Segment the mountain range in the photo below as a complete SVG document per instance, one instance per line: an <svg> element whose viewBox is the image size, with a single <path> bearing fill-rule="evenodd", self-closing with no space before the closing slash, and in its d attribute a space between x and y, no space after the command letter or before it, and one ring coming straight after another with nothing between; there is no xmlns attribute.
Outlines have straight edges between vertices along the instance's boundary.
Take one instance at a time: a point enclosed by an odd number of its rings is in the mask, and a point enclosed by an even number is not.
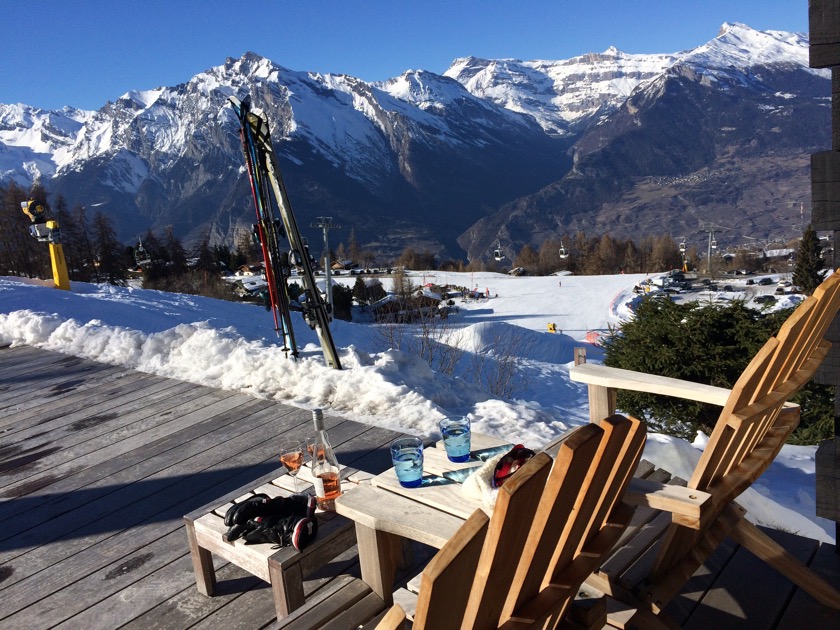
<svg viewBox="0 0 840 630"><path fill-rule="evenodd" d="M331 239L346 242L351 228L359 245L386 259L409 247L455 258L488 259L497 247L512 255L527 243L537 247L545 238L570 239L577 233L641 239L666 234L699 242L713 229L720 245L783 240L800 233L810 202L809 154L830 147L831 79L828 71L809 69L807 35L777 31L758 31L741 24L724 24L717 36L699 48L672 54L627 54L614 48L559 61L457 58L443 75L416 69L384 82L369 83L350 76L293 71L251 52L198 74L182 85L128 93L94 112L68 108L50 112L19 104L0 104L0 184L13 179L24 187L39 179L51 194L112 216L124 242L169 225L189 243L209 232L212 240L233 242L255 217L235 117L227 98L250 95L255 106L266 112L291 203L302 227L325 215L342 227ZM321 237L311 228L310 241Z"/></svg>

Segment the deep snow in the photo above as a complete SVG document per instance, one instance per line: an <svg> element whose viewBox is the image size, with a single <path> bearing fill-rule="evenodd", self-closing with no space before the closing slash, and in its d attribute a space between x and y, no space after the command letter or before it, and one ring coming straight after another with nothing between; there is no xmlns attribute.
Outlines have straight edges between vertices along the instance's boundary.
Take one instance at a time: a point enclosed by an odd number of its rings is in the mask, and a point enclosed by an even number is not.
<svg viewBox="0 0 840 630"><path fill-rule="evenodd" d="M491 299L455 301L458 311L447 320L447 337L465 351L452 375L433 371L425 362L405 352L389 348L380 328L370 324L335 321L331 328L344 370L327 369L316 337L297 315L293 316L301 358L296 362L285 357L273 331L273 319L262 307L193 296L73 282L71 292L62 292L41 281L0 277L0 344L30 345L224 389L236 390L305 408L321 407L345 417L425 436L434 435L437 419L451 413L469 414L475 430L538 447L568 429L588 421L586 388L568 379L574 347L586 347L589 361L599 361L601 351L586 341L587 333L602 331L631 315L628 306L636 297L632 289L645 275L514 277L493 273L411 272L414 284L452 284L490 293ZM815 516L814 447L785 447L768 472L738 499L754 522L833 543L834 524ZM650 434L644 457L687 479L707 438L700 433L693 444L669 436ZM502 400L471 383L466 374L481 364L490 365L495 357L515 356L519 387L512 399ZM738 281L735 288L746 293L692 294L692 299L724 299L761 290ZM352 286L355 278L340 276L335 280ZM781 299L778 307L798 299L792 296ZM547 332L548 323L556 324L557 333Z"/></svg>

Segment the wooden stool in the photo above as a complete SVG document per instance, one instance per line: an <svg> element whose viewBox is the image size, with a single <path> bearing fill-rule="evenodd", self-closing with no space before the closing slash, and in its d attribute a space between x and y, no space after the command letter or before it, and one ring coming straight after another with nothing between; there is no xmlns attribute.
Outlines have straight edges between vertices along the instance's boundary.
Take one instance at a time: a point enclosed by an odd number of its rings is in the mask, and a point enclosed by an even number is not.
<svg viewBox="0 0 840 630"><path fill-rule="evenodd" d="M278 619L282 619L305 602L303 581L306 576L356 543L353 521L334 513L317 512L318 532L316 538L300 552L292 546L274 550L271 543L247 545L241 539L230 543L223 541L222 536L228 529L224 524L224 516L229 507L257 493L263 493L273 497L289 495L288 491L269 483L245 492L234 501L209 509L203 508L184 517L198 591L210 597L214 594L216 581L212 553L217 555L271 584Z"/></svg>

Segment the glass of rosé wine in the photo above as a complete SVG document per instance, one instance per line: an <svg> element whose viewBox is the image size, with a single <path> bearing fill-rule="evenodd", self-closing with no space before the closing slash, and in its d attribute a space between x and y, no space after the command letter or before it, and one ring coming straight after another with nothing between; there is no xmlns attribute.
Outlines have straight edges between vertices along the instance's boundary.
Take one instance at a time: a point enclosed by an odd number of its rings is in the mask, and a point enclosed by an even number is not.
<svg viewBox="0 0 840 630"><path fill-rule="evenodd" d="M281 443L280 454L279 459L288 471L290 476L292 476L294 485L294 491L298 492L297 477L298 472L304 461L304 456L305 444L299 441L292 440L290 441L285 441Z"/></svg>

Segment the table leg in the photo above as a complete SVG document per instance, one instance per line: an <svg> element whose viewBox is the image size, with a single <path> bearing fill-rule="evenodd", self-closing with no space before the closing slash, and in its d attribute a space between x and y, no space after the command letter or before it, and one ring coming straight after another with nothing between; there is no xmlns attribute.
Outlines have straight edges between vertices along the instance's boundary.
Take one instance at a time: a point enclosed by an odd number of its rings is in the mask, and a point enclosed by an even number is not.
<svg viewBox="0 0 840 630"><path fill-rule="evenodd" d="M185 518L185 522L191 557L195 575L197 588L201 594L211 597L214 593L216 583L215 572L211 552L204 548L200 547L197 541L193 522L190 518Z"/></svg>
<svg viewBox="0 0 840 630"><path fill-rule="evenodd" d="M393 602L393 587L398 565L401 561L402 539L398 536L364 526L357 522L355 525L362 580L390 606Z"/></svg>

